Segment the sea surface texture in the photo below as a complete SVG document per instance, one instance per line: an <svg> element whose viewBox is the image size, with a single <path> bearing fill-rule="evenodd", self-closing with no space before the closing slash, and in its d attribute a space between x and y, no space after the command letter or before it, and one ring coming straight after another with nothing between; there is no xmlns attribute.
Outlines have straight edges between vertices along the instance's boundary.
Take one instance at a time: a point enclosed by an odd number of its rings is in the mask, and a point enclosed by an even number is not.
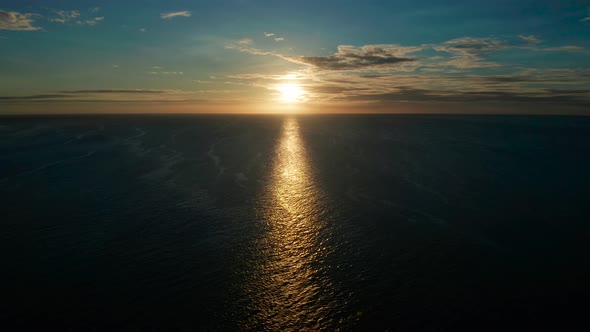
<svg viewBox="0 0 590 332"><path fill-rule="evenodd" d="M205 116L201 115L89 116L0 117L0 238L1 280L0 329L8 331L40 327L65 331L120 330L189 331L323 331L350 330L429 331L538 329L587 330L590 290L590 117L349 115Z"/></svg>

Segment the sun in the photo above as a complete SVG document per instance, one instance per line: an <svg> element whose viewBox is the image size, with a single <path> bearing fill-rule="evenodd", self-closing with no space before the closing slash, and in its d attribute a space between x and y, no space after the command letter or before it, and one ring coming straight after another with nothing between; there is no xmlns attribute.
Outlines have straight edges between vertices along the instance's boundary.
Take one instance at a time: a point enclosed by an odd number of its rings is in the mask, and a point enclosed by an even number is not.
<svg viewBox="0 0 590 332"><path fill-rule="evenodd" d="M305 93L299 85L290 83L283 84L277 85L276 90L278 90L280 94L278 99L283 102L292 103L298 102L302 101Z"/></svg>

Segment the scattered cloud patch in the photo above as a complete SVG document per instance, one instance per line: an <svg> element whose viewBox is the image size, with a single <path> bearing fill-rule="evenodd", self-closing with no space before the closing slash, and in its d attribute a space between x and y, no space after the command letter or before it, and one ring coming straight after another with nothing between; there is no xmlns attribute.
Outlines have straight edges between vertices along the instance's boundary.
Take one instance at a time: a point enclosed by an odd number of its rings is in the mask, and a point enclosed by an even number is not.
<svg viewBox="0 0 590 332"><path fill-rule="evenodd" d="M40 15L29 13L24 13L24 14L17 12L0 10L0 30L28 31L34 31L39 30L42 28L33 26L35 20L34 18Z"/></svg>
<svg viewBox="0 0 590 332"><path fill-rule="evenodd" d="M264 36L269 37L271 37L275 35L274 33L264 32Z"/></svg>
<svg viewBox="0 0 590 332"><path fill-rule="evenodd" d="M538 44L542 42L543 41L533 35L525 36L527 35L519 35L518 37L525 42L531 44Z"/></svg>
<svg viewBox="0 0 590 332"><path fill-rule="evenodd" d="M250 45L254 43L252 39L248 38L244 38L238 41L238 43L242 45Z"/></svg>
<svg viewBox="0 0 590 332"><path fill-rule="evenodd" d="M273 39L277 42L280 42L285 40L285 38L279 37Z"/></svg>
<svg viewBox="0 0 590 332"><path fill-rule="evenodd" d="M192 12L188 11L179 11L177 12L169 12L161 13L160 17L163 19L169 19L177 17L190 17L192 16Z"/></svg>
<svg viewBox="0 0 590 332"><path fill-rule="evenodd" d="M65 11L67 10L61 10L53 12L58 16L56 17L49 18L50 23L51 22L64 24L71 21L76 20L79 16L80 18L80 12L77 10Z"/></svg>
<svg viewBox="0 0 590 332"><path fill-rule="evenodd" d="M141 28L137 30L140 32L145 33L147 30L145 28Z"/></svg>
<svg viewBox="0 0 590 332"><path fill-rule="evenodd" d="M102 9L99 7L92 7L94 8L90 8L88 11L91 13L95 13L100 11Z"/></svg>
<svg viewBox="0 0 590 332"><path fill-rule="evenodd" d="M390 67L399 66L400 64L412 62L416 60L415 58L408 56L408 54L422 50L422 47L404 47L397 45L367 45L360 47L356 47L348 45L338 46L338 52L328 56L311 56L285 57L288 61L307 65L322 70L355 70L382 67Z"/></svg>
<svg viewBox="0 0 590 332"><path fill-rule="evenodd" d="M55 23L66 24L74 21L76 25L84 25L93 26L104 20L105 18L104 16L87 18L82 18L79 10L58 10L53 13L58 16L49 18L49 21ZM95 12L92 8L89 12Z"/></svg>
<svg viewBox="0 0 590 332"><path fill-rule="evenodd" d="M445 52L452 55L452 59L442 64L453 67L466 69L473 68L485 68L501 66L499 63L489 62L482 61L487 53L510 48L511 47L502 41L495 38L484 38L464 37L450 40L441 45L433 46L433 49L439 52Z"/></svg>
<svg viewBox="0 0 590 332"><path fill-rule="evenodd" d="M104 17L96 17L96 18L85 20L79 20L75 23L78 25L84 25L93 26L100 22L104 20Z"/></svg>

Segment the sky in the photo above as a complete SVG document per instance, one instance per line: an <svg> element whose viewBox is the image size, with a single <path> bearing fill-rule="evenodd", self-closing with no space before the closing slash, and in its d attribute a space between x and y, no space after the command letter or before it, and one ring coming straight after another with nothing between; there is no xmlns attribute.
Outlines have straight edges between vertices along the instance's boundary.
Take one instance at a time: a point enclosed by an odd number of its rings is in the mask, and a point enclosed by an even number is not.
<svg viewBox="0 0 590 332"><path fill-rule="evenodd" d="M246 0L190 1L170 0L164 1L0 0L0 113L132 113L136 112L259 113L303 112L372 113L505 113L590 114L590 0L526 0L466 1L333 0L265 1Z"/></svg>

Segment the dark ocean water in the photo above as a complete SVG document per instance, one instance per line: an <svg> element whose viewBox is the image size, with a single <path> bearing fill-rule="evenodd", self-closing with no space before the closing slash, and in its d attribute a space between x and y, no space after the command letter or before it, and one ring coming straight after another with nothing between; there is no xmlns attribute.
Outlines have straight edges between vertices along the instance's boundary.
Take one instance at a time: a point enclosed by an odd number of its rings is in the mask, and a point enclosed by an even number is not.
<svg viewBox="0 0 590 332"><path fill-rule="evenodd" d="M321 330L428 331L537 329L588 330L587 313L590 301L590 117L458 116L161 116L117 116L0 117L0 233L1 285L0 323L5 331L39 327L66 330L174 330L254 331Z"/></svg>

